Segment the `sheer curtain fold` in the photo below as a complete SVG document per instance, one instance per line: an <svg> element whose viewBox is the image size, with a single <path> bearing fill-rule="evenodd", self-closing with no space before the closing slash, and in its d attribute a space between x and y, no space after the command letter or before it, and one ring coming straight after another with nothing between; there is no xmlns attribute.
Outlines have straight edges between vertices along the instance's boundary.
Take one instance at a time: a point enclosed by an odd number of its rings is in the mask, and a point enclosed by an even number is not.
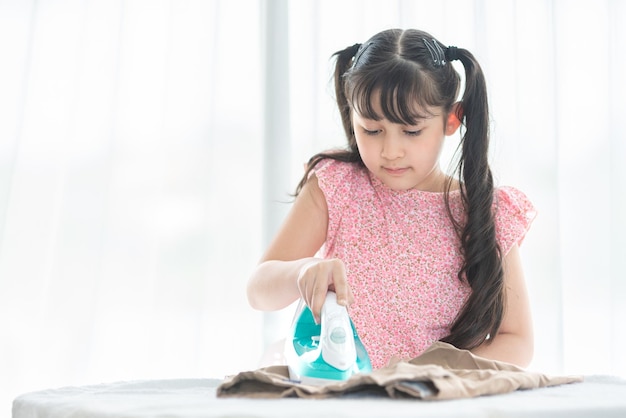
<svg viewBox="0 0 626 418"><path fill-rule="evenodd" d="M609 211L611 220L610 237L610 268L611 288L609 304L611 308L609 334L612 338L612 342L610 355L611 361L611 368L617 370L622 374L626 374L626 358L623 354L623 349L626 345L626 333L623 328L626 321L626 283L624 279L624 271L621 262L626 255L626 195L623 182L626 177L626 128L623 122L623 117L626 113L626 81L623 76L626 72L626 59L618 51L623 50L626 45L626 29L623 24L626 17L626 2L614 0L609 2L610 6L609 15L608 69L609 77L609 98L608 105L611 146L609 158L610 170L610 187L612 191Z"/></svg>
<svg viewBox="0 0 626 418"><path fill-rule="evenodd" d="M256 1L90 1L0 1L0 110L0 402L7 413L11 398L24 391L50 387L144 378L221 376L256 365L259 353L250 349L261 336L258 327L245 326L258 319L244 300L245 279L260 253L258 204L260 189L258 155L261 148L260 79L253 77L260 72L259 7ZM241 51L246 51L247 65L240 66Z"/></svg>
<svg viewBox="0 0 626 418"><path fill-rule="evenodd" d="M288 115L289 150L264 150L265 100L275 86L263 84L264 46L263 2L258 0L99 0L32 1L0 0L0 371L0 405L21 392L59 386L138 378L220 376L257 365L263 349L260 314L247 307L244 284L263 248L263 153L289 153L275 204L287 210L289 197L302 172L302 165L315 151L344 144L333 99L331 54L388 27L422 27L446 43L470 49L481 62L487 78L492 112L493 162L498 183L516 185L530 196L540 212L522 248L535 319L536 353L532 367L545 371L626 374L626 361L620 352L626 343L626 288L620 263L626 254L625 129L623 125L626 63L624 57L626 4L618 0L462 0L426 1L288 0L286 100L274 100L275 111Z"/></svg>

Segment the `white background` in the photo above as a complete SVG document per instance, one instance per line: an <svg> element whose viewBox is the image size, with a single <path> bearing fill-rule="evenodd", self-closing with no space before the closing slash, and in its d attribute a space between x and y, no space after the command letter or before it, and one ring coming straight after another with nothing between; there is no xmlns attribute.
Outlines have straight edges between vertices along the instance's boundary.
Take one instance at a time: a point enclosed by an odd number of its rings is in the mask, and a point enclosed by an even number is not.
<svg viewBox="0 0 626 418"><path fill-rule="evenodd" d="M470 49L481 62L487 78L492 112L493 168L499 184L511 184L526 192L540 212L522 248L536 331L536 356L531 368L549 373L625 374L626 298L623 263L626 257L625 80L626 2L618 0L436 1L289 0L284 56L267 57L265 3L257 0L0 0L0 411L8 415L11 400L20 393L54 387L124 380L177 377L219 377L257 366L268 336L280 336L282 328L261 329L274 320L250 309L245 298L245 282L264 248L268 208L283 213L306 159L319 149L343 144L342 132L332 97L330 54L390 27L414 27L427 30L444 43ZM271 114L282 115L289 146L274 150L264 149L267 93L286 92L287 99L275 101ZM281 167L285 188L270 204L264 198L263 173L269 170L264 154L288 155ZM288 77L274 85L264 85L264 67L271 58L288 70Z"/></svg>

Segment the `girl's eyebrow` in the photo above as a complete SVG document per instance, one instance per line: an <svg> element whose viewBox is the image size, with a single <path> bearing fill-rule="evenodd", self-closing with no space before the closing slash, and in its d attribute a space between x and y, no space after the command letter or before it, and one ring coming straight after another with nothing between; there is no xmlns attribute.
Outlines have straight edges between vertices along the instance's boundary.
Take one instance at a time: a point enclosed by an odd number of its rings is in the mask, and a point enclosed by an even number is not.
<svg viewBox="0 0 626 418"><path fill-rule="evenodd" d="M396 124L409 127L412 126L417 126L423 124L427 121L433 118L431 117L427 117L423 118L419 118L417 119L412 123L398 123ZM383 117L383 118L379 120L363 116L358 116L359 120L363 121L364 122L370 122L377 123L387 119Z"/></svg>
<svg viewBox="0 0 626 418"><path fill-rule="evenodd" d="M416 119L410 122L412 123L399 123L400 125L409 126L414 126L419 125L425 123L430 120L434 118L432 117L421 117L417 118L414 118Z"/></svg>
<svg viewBox="0 0 626 418"><path fill-rule="evenodd" d="M419 116L416 116L414 120L410 121L400 122L402 123L393 122L399 125L406 126L417 126L425 123L437 117L442 115L438 113L427 112ZM374 118L378 115L365 115L359 112L355 109L353 109L354 115L360 119L364 121L379 122L382 120L389 120L384 114L378 119Z"/></svg>

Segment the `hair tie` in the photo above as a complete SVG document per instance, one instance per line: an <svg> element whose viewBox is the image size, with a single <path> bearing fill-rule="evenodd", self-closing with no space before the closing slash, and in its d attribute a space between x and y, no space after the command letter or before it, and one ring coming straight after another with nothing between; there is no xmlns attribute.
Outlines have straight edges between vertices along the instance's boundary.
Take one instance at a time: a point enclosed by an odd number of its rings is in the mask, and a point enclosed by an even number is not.
<svg viewBox="0 0 626 418"><path fill-rule="evenodd" d="M355 68L357 64L357 63L363 54L373 43L374 42L369 42L366 44L356 44L352 47L354 48L358 46L358 49L354 57L353 63L351 68Z"/></svg>
<svg viewBox="0 0 626 418"><path fill-rule="evenodd" d="M355 44L350 47L349 47L351 51L352 56L354 57L357 53L361 46L361 44L359 43L355 43Z"/></svg>
<svg viewBox="0 0 626 418"><path fill-rule="evenodd" d="M433 38L430 42L427 38L422 38L425 45L431 56L433 63L433 65L437 68L443 67L446 63L446 57L444 52L438 42Z"/></svg>
<svg viewBox="0 0 626 418"><path fill-rule="evenodd" d="M449 46L448 48L447 46L445 53L445 57L447 61L452 61L457 60L459 59L458 52L458 48L454 46Z"/></svg>

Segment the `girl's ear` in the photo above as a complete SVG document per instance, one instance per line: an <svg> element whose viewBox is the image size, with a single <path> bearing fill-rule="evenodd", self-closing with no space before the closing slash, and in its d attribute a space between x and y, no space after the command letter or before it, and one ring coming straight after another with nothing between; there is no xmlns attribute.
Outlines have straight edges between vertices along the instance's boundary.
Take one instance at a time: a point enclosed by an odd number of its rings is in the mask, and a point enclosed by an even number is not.
<svg viewBox="0 0 626 418"><path fill-rule="evenodd" d="M454 134L457 130L461 124L462 114L461 102L456 102L452 107L447 117L445 128L445 135L450 136Z"/></svg>

